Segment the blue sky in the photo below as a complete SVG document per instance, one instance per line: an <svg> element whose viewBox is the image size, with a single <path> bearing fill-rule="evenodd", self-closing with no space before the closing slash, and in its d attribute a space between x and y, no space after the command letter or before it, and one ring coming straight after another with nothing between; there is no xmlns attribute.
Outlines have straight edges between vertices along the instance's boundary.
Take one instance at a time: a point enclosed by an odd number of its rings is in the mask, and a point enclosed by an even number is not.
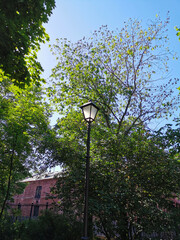
<svg viewBox="0 0 180 240"><path fill-rule="evenodd" d="M162 19L165 19L169 10L170 14L169 34L170 42L170 48L180 56L180 43L174 29L175 25L180 27L180 0L56 0L56 9L54 9L53 13L48 23L44 25L51 39L50 44L54 44L57 37L58 38L67 38L71 41L74 42L86 36L86 37L90 36L93 31L98 29L102 25L107 25L112 30L117 28L122 29L124 22L130 18L136 18L143 21L144 26L149 19L155 19L156 14L160 15ZM45 71L43 75L46 79L50 75L52 67L56 64L55 58L52 55L48 47L49 42L41 47L38 57ZM170 65L171 69L171 77L180 77L180 60L176 61L171 61Z"/></svg>

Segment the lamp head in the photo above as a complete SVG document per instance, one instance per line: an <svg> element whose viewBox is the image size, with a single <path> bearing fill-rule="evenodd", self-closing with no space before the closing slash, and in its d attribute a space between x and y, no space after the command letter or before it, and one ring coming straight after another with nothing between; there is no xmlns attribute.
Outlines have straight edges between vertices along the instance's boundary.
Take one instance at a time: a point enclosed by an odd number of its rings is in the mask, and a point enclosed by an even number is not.
<svg viewBox="0 0 180 240"><path fill-rule="evenodd" d="M97 113L99 109L91 100L89 102L85 104L80 107L82 110L84 117L85 120L90 123L94 121L96 117Z"/></svg>

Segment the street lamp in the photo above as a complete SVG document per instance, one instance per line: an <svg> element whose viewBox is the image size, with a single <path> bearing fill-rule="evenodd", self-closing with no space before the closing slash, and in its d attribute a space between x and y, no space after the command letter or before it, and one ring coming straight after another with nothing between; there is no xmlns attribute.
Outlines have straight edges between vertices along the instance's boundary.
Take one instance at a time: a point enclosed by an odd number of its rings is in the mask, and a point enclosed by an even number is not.
<svg viewBox="0 0 180 240"><path fill-rule="evenodd" d="M87 144L87 148L86 165L86 176L85 193L85 197L84 214L84 230L82 240L87 240L88 238L87 234L88 222L88 200L89 182L89 175L90 157L89 153L90 151L90 136L91 122L93 122L95 120L97 113L99 109L91 100L89 102L85 104L80 107L82 110L84 117L84 118L88 124L88 131Z"/></svg>

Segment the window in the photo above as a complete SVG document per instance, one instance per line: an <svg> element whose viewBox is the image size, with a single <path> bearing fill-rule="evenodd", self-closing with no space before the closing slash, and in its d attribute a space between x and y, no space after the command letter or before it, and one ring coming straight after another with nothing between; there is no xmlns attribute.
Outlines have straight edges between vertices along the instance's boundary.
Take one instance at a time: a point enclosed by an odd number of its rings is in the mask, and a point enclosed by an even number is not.
<svg viewBox="0 0 180 240"><path fill-rule="evenodd" d="M37 186L35 196L35 198L40 198L41 196L41 194L42 186Z"/></svg>
<svg viewBox="0 0 180 240"><path fill-rule="evenodd" d="M21 210L21 204L19 202L18 207L18 209Z"/></svg>
<svg viewBox="0 0 180 240"><path fill-rule="evenodd" d="M34 211L33 215L34 217L38 217L39 213L39 205L35 204L37 205L34 205Z"/></svg>

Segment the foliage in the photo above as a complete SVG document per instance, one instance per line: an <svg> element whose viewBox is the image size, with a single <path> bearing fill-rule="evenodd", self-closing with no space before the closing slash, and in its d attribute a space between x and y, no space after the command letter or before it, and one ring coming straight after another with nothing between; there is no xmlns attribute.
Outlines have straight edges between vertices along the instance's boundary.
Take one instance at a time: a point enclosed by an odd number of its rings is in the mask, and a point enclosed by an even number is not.
<svg viewBox="0 0 180 240"><path fill-rule="evenodd" d="M33 240L31 239L37 240L41 239L42 240L50 240L48 239L57 240L72 240L72 233L73 235L73 240L77 240L81 238L81 230L82 226L81 223L71 219L71 220L67 219L65 216L53 213L54 212L46 211L40 216L37 219L29 221L17 221L19 220L13 221L11 217L7 217L4 219L5 220L0 222L0 239L7 240Z"/></svg>
<svg viewBox="0 0 180 240"><path fill-rule="evenodd" d="M180 40L180 28L176 27L175 28L176 32L177 31L176 35L179 37L179 42Z"/></svg>
<svg viewBox="0 0 180 240"><path fill-rule="evenodd" d="M42 164L41 157L35 162L34 160L41 155L44 156L46 148L39 143L46 137L47 138L52 132L49 126L49 122L50 110L48 104L43 102L43 93L41 87L33 86L26 87L23 91L16 86L1 72L0 91L0 218L1 218L8 201L13 195L22 192L24 185L19 182L27 176L32 168L37 169L39 168L38 164Z"/></svg>
<svg viewBox="0 0 180 240"><path fill-rule="evenodd" d="M168 63L171 53L167 46L168 42L168 38L166 35L166 29L169 19L164 22L157 18L154 22L150 23L146 29L143 29L140 22L136 20L134 21L130 19L120 31L110 31L106 26L102 26L99 31L95 31L91 38L87 40L83 39L74 44L64 39L59 40L52 50L57 57L58 61L57 65L53 70L52 79L53 77L55 89L50 89L50 96L52 96L53 101L59 104L58 110L63 114L69 111L76 106L77 108L81 104L90 99L98 104L107 127L111 128L113 123L116 123L116 131L117 135L123 127L128 134L132 127L148 123L155 118L164 117L173 112L174 108L178 106L179 102L178 96L173 96L173 85L179 80L177 79L167 81Z"/></svg>
<svg viewBox="0 0 180 240"><path fill-rule="evenodd" d="M0 220L0 239L7 240L19 240L20 238L19 239L20 234L23 229L25 224L23 223L18 222L20 221L13 221L12 217L8 216L4 217Z"/></svg>
<svg viewBox="0 0 180 240"><path fill-rule="evenodd" d="M49 94L62 115L57 124L55 129L59 138L59 146L67 144L70 151L66 151L66 156L63 158L65 169L57 184L56 188L52 188L52 194L60 198L59 207L67 217L76 217L82 220L82 216L84 201L84 185L85 157L83 153L86 147L86 125L83 120L78 106L91 98L100 108L96 124L92 127L91 136L91 156L89 202L89 216L92 221L92 215L95 228L109 240L113 238L127 240L139 239L142 232L150 233L154 231L158 233L173 231L175 225L178 226L179 222L175 223L173 199L179 192L179 163L173 154L169 153L164 137L160 137L148 130L147 124L157 118L166 117L174 111L179 103L179 97L173 94L173 84L177 83L177 79L167 81L168 65L168 60L171 55L170 51L167 47L168 39L166 35L166 30L169 19L163 22L158 18L144 29L138 21L130 20L121 31L112 32L105 26L96 31L90 39L83 39L74 44L66 40L61 40L54 46L53 51L57 56L58 62L53 71L52 77L55 84L49 90Z"/></svg>
<svg viewBox="0 0 180 240"><path fill-rule="evenodd" d="M166 146L169 150L172 156L178 158L178 157L180 153L180 119L176 119L174 120L175 126L173 129L172 124L167 124L163 127L159 129L156 133L157 137L162 141L163 141Z"/></svg>
<svg viewBox="0 0 180 240"><path fill-rule="evenodd" d="M38 239L36 240L42 239L46 240L50 239L55 240L71 240L72 238L72 233L73 235L73 239L76 240L80 239L81 235L81 223L71 219L71 221L64 216L62 215L54 214L50 212L45 212L45 214L39 217L37 221L31 221L25 234L25 236L22 236L22 239L30 239Z"/></svg>
<svg viewBox="0 0 180 240"><path fill-rule="evenodd" d="M23 87L27 83L28 85L31 81L38 84L40 80L40 75L42 68L40 64L37 60L37 52L40 48L40 43L42 43L50 37L45 33L45 29L41 24L48 22L48 19L51 14L53 9L55 6L55 0L19 0L15 1L9 0L0 0L0 20L1 24L0 29L0 66L3 71L19 86ZM34 68L36 70L31 72L30 68Z"/></svg>
<svg viewBox="0 0 180 240"><path fill-rule="evenodd" d="M90 170L89 214L94 217L94 225L99 232L104 234L109 239L119 235L121 239L129 239L129 234L134 231L134 235L130 239L138 239L140 233L143 231L147 233L158 232L166 232L173 229L176 223L174 221L174 207L173 202L174 194L179 192L179 166L178 162L170 158L169 154L164 151L162 144L158 142L154 136L141 129L133 131L131 135L125 138L123 137L116 138L110 137L98 142L96 137L96 148L91 151L92 160ZM57 182L57 188L53 189L52 194L57 196L60 199L59 206L66 216L74 216L76 213L76 217L82 219L84 192L84 161L80 160L75 164L67 168Z"/></svg>

